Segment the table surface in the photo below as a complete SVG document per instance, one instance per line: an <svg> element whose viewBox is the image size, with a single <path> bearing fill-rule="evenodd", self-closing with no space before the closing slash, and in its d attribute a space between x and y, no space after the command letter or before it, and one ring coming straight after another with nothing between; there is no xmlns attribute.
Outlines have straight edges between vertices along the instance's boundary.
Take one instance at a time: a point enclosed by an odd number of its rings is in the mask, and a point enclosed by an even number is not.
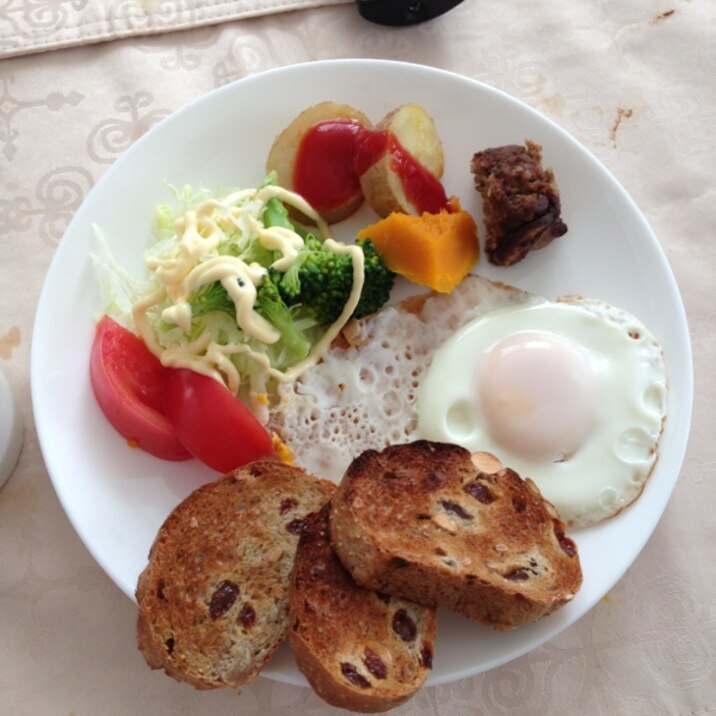
<svg viewBox="0 0 716 716"><path fill-rule="evenodd" d="M525 101L569 131L614 173L647 217L667 256L684 298L694 350L695 396L691 436L683 469L670 504L645 549L612 591L574 626L534 652L490 672L444 686L425 688L395 714L645 714L691 716L716 712L716 524L714 430L716 344L713 278L716 271L716 4L711 0L560 0L539 4L526 0L497 4L467 0L443 17L409 29L374 27L359 17L352 3L320 0L218 2L186 1L172 16L160 17L167 3L154 4L158 17L142 16L152 3L10 0L0 10L0 361L24 416L25 440L17 467L0 494L0 714L270 714L335 712L309 690L259 678L236 694L230 691L198 692L147 668L134 642L135 608L94 562L62 511L44 466L34 426L30 397L31 336L36 305L49 263L73 213L102 174L143 132L174 110L217 86L275 67L318 59L357 57L410 61L446 69L487 83Z"/></svg>

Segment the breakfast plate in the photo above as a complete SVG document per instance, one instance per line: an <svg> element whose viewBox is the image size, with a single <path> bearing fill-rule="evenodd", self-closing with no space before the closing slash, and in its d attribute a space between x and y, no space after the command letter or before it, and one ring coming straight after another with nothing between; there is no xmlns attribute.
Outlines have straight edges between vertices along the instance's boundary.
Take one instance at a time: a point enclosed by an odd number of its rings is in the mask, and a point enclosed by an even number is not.
<svg viewBox="0 0 716 716"><path fill-rule="evenodd" d="M146 133L102 177L76 213L55 254L40 297L33 337L31 376L34 413L42 452L55 490L73 526L97 562L131 599L156 531L172 508L195 488L216 475L196 461L165 462L128 446L106 421L92 395L88 367L95 322L104 306L91 257L96 226L100 226L117 263L137 278L144 275L143 252L149 242L155 206L168 199L167 185L254 186L263 179L266 155L275 136L306 106L328 99L357 106L376 122L397 105L412 101L423 106L434 119L445 148L444 184L480 222L480 202L469 171L469 159L477 150L531 139L542 145L545 165L552 167L560 187L567 235L513 267L498 269L482 258L475 272L546 297L579 294L607 301L637 316L663 344L669 385L666 420L657 465L638 501L612 520L573 533L582 560L584 583L576 598L559 612L533 625L501 634L449 614L441 613L430 685L444 683L491 669L530 651L576 622L609 591L638 555L661 517L678 477L689 433L692 393L691 351L682 300L665 255L639 209L604 166L561 128L526 105L479 82L441 70L411 64L373 60L335 60L291 66L252 76L218 89L184 107ZM263 673L278 681L305 684L287 648L282 648ZM376 220L366 207L332 229L336 238L351 241L358 229Z"/></svg>

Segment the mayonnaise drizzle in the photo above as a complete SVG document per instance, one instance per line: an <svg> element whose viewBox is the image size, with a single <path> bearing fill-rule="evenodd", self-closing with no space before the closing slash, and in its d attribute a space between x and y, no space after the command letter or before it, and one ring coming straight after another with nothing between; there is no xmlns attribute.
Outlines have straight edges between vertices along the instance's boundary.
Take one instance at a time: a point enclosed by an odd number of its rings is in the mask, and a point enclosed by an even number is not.
<svg viewBox="0 0 716 716"><path fill-rule="evenodd" d="M365 277L364 266L364 255L360 247L353 245L344 245L329 238L324 241L324 246L340 254L350 254L352 258L353 274L353 284L349 298L337 320L331 325L306 358L291 367L281 375L283 380L292 380L298 377L305 370L316 363L340 332L353 313L360 299Z"/></svg>
<svg viewBox="0 0 716 716"><path fill-rule="evenodd" d="M269 185L256 189L234 191L222 200L207 199L195 209L186 211L175 223L177 250L168 257L148 257L147 266L154 274L159 286L153 293L137 301L132 308L132 316L145 343L165 366L189 368L225 383L233 393L238 393L242 380L231 356L242 353L257 363L267 376L279 381L292 380L318 361L353 313L360 298L364 280L364 257L361 249L354 245L345 245L328 238L323 242L326 248L337 253L352 255L353 287L339 318L330 326L305 359L283 371L271 367L268 356L243 343L218 343L207 330L194 340L165 347L158 340L147 318L147 311L168 299L171 303L161 311L161 320L188 333L191 328L192 314L189 299L196 289L219 280L236 306L236 325L248 336L268 346L280 339L280 332L254 309L258 287L267 270L256 263L249 264L237 257L219 253L220 245L226 236L224 228L233 225L247 241L257 239L266 248L281 254L271 267L283 272L289 268L303 246L303 239L295 232L283 227L265 227L259 218L270 198L277 197L314 221L321 235L328 236L328 227L318 214L302 197L282 187Z"/></svg>

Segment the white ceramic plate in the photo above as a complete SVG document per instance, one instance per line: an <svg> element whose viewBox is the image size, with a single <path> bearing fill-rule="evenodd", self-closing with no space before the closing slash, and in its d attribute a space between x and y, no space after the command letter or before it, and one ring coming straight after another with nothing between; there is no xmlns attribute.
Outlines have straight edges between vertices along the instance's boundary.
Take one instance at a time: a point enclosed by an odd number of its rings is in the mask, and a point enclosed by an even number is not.
<svg viewBox="0 0 716 716"><path fill-rule="evenodd" d="M664 254L641 213L608 171L587 151L551 121L509 96L469 79L432 68L384 61L347 60L309 63L252 76L212 92L180 110L147 133L103 176L76 214L56 252L41 295L33 337L32 392L37 429L47 468L67 515L95 559L130 598L154 536L169 511L195 487L215 476L196 462L170 463L129 448L107 423L94 400L88 376L88 360L100 296L89 255L94 223L102 227L117 261L135 275L143 275L142 253L149 240L154 206L169 198L163 182L209 186L253 186L263 178L265 157L275 136L306 106L328 99L357 106L375 121L400 104L411 101L422 105L434 117L446 151L446 191L462 197L463 207L479 216L479 201L468 170L472 153L487 147L533 139L542 145L545 164L552 166L559 181L568 234L514 267L499 269L480 261L479 272L548 297L576 293L608 301L638 316L663 343L670 382L667 419L658 464L640 499L615 520L575 534L584 570L584 586L569 606L536 624L508 633L496 633L449 614L441 614L431 684L439 684L488 670L530 651L575 622L600 600L636 558L662 514L677 479L684 454L691 416L692 370L689 338L680 295ZM283 682L305 683L285 646L264 673ZM355 229L376 219L368 209L335 229L336 237L351 241Z"/></svg>

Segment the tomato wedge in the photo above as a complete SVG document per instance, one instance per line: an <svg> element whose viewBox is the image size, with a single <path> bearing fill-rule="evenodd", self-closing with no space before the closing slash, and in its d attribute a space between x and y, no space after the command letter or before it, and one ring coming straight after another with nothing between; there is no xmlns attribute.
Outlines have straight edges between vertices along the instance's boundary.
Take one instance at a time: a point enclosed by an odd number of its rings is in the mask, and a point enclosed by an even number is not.
<svg viewBox="0 0 716 716"><path fill-rule="evenodd" d="M192 456L177 437L171 424L164 413L162 393L163 375L167 370L138 337L109 317L105 315L97 325L90 358L90 376L92 388L98 403L111 425L134 446L138 447L157 457L170 460L187 460Z"/></svg>
<svg viewBox="0 0 716 716"><path fill-rule="evenodd" d="M274 453L272 438L245 405L224 386L213 378L182 368L165 370L163 384L164 410L178 438L194 456L216 471L225 473L258 459L270 457Z"/></svg>

